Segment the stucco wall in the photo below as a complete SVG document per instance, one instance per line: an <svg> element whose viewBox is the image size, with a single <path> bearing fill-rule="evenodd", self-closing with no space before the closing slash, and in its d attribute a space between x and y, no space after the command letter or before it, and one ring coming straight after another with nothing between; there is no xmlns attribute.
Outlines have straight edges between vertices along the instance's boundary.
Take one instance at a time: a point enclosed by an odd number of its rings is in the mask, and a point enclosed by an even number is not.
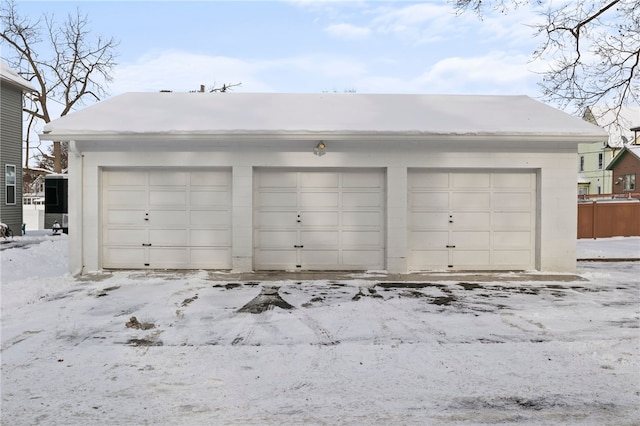
<svg viewBox="0 0 640 426"><path fill-rule="evenodd" d="M387 182L386 242L387 270L391 273L404 273L407 267L407 168L422 168L455 170L471 169L478 170L515 169L536 172L538 177L537 268L542 271L575 272L576 216L575 149L564 152L446 152L416 148L398 149L369 149L365 146L345 148L350 142L327 142L327 154L321 157L312 154L314 144L301 152L287 152L265 149L255 152L241 151L213 152L85 152L80 156L70 155L70 268L73 273L96 271L101 269L100 252L101 240L100 220L101 208L100 181L102 168L139 167L231 167L233 180L232 186L233 228L233 266L236 271L250 271L252 266L253 233L252 228L253 202L252 180L254 167L340 168L377 167L385 170Z"/></svg>

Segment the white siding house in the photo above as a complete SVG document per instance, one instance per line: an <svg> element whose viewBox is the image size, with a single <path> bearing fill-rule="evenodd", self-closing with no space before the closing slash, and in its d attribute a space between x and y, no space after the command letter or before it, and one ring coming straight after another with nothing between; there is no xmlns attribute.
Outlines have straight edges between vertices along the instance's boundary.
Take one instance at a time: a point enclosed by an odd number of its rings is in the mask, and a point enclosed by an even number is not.
<svg viewBox="0 0 640 426"><path fill-rule="evenodd" d="M524 96L324 94L162 93L132 93L117 96L47 124L42 138L70 141L69 226L71 272L78 273L108 269L227 269L239 272L259 270L382 270L392 273L426 270L530 270L575 272L576 218L575 162L578 143L606 141L607 135L602 129Z"/></svg>

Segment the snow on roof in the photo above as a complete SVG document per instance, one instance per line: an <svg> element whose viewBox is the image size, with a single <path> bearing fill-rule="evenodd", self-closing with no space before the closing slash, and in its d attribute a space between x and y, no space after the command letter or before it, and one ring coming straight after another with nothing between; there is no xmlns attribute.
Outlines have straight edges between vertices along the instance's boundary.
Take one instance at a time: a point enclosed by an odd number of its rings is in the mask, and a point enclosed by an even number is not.
<svg viewBox="0 0 640 426"><path fill-rule="evenodd" d="M48 123L41 138L61 140L89 140L99 138L130 138L134 135L252 135L375 135L393 134L400 135L486 135L553 136L581 138L585 142L605 141L606 133L596 126L525 96L443 95L371 94L171 93L126 93L96 104Z"/></svg>
<svg viewBox="0 0 640 426"><path fill-rule="evenodd" d="M625 106L620 109L618 117L616 112L608 108L592 107L588 109L591 113L597 125L601 126L609 135L608 146L615 148L621 148L627 143L633 141L633 132L631 129L635 126L640 125L640 107L636 106L635 107Z"/></svg>
<svg viewBox="0 0 640 426"><path fill-rule="evenodd" d="M17 73L12 69L11 69L7 63L0 59L0 79L4 82L16 86L25 91L31 92L36 90L34 86L29 82L23 78Z"/></svg>

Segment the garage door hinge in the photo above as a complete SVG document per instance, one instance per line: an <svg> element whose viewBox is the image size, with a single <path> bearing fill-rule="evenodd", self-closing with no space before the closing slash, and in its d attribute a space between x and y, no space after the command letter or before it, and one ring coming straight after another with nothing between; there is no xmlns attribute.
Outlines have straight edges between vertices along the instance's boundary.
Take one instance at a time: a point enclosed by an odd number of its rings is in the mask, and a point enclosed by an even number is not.
<svg viewBox="0 0 640 426"><path fill-rule="evenodd" d="M453 245L446 245L446 248L454 248L457 246Z"/></svg>
<svg viewBox="0 0 640 426"><path fill-rule="evenodd" d="M302 248L305 246L301 245L294 245L294 248Z"/></svg>
<svg viewBox="0 0 640 426"><path fill-rule="evenodd" d="M144 266L150 266L150 264L148 263L144 263Z"/></svg>
<svg viewBox="0 0 640 426"><path fill-rule="evenodd" d="M150 243L142 243L142 247L143 246L149 247L153 245Z"/></svg>

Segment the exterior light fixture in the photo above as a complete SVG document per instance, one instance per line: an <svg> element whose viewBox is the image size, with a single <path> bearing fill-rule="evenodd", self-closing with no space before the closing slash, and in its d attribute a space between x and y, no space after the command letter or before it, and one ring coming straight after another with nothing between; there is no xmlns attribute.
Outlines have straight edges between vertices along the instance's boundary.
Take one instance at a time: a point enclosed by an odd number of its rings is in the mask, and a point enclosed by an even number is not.
<svg viewBox="0 0 640 426"><path fill-rule="evenodd" d="M322 156L326 153L325 148L326 150L326 146L324 142L320 141L316 146L314 149L314 154L318 156Z"/></svg>

